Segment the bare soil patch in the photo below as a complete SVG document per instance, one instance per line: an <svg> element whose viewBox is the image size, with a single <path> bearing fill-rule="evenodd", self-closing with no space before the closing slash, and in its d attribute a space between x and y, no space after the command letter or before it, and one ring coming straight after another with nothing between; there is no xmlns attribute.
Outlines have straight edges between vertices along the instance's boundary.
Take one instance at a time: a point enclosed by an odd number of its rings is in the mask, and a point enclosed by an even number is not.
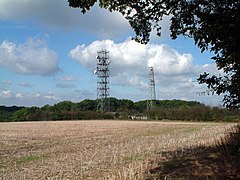
<svg viewBox="0 0 240 180"><path fill-rule="evenodd" d="M202 123L180 122L151 122L129 121L51 121L47 122L0 123L0 179L99 179L146 179L144 173L151 170L150 174L154 175L154 167L157 175L157 168L160 168L159 164L153 163L153 160L162 159L164 163L168 157L166 152L170 155L177 150L178 153L183 154L190 150L197 151L203 146L209 146L224 135L225 131L230 128L234 124L218 123ZM172 168L180 169L177 161ZM188 166L189 161L186 158L185 165Z"/></svg>

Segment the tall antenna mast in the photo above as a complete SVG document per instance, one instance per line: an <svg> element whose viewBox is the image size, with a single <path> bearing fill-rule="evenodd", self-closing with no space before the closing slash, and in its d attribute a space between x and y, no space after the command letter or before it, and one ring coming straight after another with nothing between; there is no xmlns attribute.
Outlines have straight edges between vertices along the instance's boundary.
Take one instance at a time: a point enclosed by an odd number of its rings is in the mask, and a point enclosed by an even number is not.
<svg viewBox="0 0 240 180"><path fill-rule="evenodd" d="M94 73L97 74L98 79L97 82L97 110L104 112L109 111L109 92L110 88L109 83L109 74L110 76L109 67L110 62L109 57L109 51L103 50L97 52L97 67Z"/></svg>
<svg viewBox="0 0 240 180"><path fill-rule="evenodd" d="M149 80L148 84L149 88L149 97L147 103L147 109L152 109L154 107L154 103L156 99L155 84L154 76L154 72L153 67L149 67Z"/></svg>

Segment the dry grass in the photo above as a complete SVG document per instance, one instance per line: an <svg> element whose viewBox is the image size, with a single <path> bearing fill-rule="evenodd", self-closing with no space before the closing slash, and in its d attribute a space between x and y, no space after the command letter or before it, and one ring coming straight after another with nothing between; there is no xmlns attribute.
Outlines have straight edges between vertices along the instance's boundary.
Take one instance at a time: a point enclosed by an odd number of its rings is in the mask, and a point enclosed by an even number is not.
<svg viewBox="0 0 240 180"><path fill-rule="evenodd" d="M108 180L121 179L129 180L140 179L146 179L144 173L158 165L151 162L156 158L166 162L165 152L174 153L174 152L183 153L192 148L204 145L210 145L217 139L223 136L224 132L234 124L214 123L169 122L108 121L61 121L59 122L35 122L13 123L0 123L0 179L104 179Z"/></svg>
<svg viewBox="0 0 240 180"><path fill-rule="evenodd" d="M205 145L188 148L184 152L178 151L173 152L169 151L163 156L169 158L164 161L160 158L156 158L153 162L158 165L152 168L148 169L148 173L146 173L145 179L150 180L169 179L167 180L176 179L187 179L191 180L196 179L220 179L229 180L227 179L236 180L240 180L240 125L232 127L227 131L223 137L215 141L215 144L208 146Z"/></svg>

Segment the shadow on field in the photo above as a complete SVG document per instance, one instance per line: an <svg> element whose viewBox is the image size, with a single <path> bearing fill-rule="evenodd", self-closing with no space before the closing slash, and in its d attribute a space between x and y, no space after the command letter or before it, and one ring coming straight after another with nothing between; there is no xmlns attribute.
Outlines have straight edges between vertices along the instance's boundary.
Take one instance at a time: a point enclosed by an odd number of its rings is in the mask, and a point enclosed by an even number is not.
<svg viewBox="0 0 240 180"><path fill-rule="evenodd" d="M240 179L240 126L237 126L239 132L230 133L219 141L216 146L212 147L199 147L183 150L185 151L170 151L161 153L161 158L156 159L157 163L157 167L149 169L146 174L145 179L150 180L173 179L187 179L191 180L196 179L212 179L217 180ZM153 163L156 164L156 162Z"/></svg>

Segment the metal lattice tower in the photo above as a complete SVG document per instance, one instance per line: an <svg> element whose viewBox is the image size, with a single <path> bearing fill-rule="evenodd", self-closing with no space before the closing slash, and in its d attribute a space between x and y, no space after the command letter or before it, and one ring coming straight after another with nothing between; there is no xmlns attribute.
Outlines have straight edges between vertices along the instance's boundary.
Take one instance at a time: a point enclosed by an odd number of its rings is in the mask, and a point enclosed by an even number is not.
<svg viewBox="0 0 240 180"><path fill-rule="evenodd" d="M147 103L147 109L152 109L154 106L154 102L156 99L155 87L154 72L153 67L150 67L149 70L149 80L148 84L149 88L149 97Z"/></svg>
<svg viewBox="0 0 240 180"><path fill-rule="evenodd" d="M109 92L110 88L109 83L109 74L110 76L109 67L110 62L109 57L109 51L103 50L97 52L97 67L94 73L97 74L98 79L97 84L97 110L104 112L109 111Z"/></svg>

